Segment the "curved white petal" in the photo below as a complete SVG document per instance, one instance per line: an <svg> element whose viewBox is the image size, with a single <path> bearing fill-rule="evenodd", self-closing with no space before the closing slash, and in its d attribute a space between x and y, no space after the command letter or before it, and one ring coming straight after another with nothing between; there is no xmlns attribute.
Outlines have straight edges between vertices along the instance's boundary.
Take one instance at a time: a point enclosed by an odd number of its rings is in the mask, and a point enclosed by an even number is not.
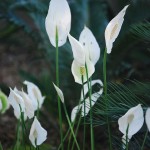
<svg viewBox="0 0 150 150"><path fill-rule="evenodd" d="M76 83L82 84L82 81L81 76L82 78L81 71L81 67L83 66L81 66L74 60L72 64L72 68L71 66L72 73L74 77ZM87 63L88 73L88 78L90 78L95 71L95 69L94 65L91 61L87 61L89 62L85 62ZM84 68L83 83L87 81L86 70L85 68Z"/></svg>
<svg viewBox="0 0 150 150"><path fill-rule="evenodd" d="M79 105L77 106L72 109L71 116L71 120L73 123L75 119L77 115L77 114L80 110L82 105Z"/></svg>
<svg viewBox="0 0 150 150"><path fill-rule="evenodd" d="M66 0L51 0L49 6L49 8L47 16L45 20L45 25L47 33L49 37L50 41L55 48L56 44L55 40L56 34L56 28L57 26L58 34L58 46L61 46L65 44L67 39L67 36L70 31L71 25L71 14L69 6Z"/></svg>
<svg viewBox="0 0 150 150"><path fill-rule="evenodd" d="M74 60L81 66L85 66L85 52L83 47L79 41L78 41L73 37L69 34L68 33L69 40L72 48Z"/></svg>
<svg viewBox="0 0 150 150"><path fill-rule="evenodd" d="M39 122L36 117L35 117L30 130L29 138L33 146L36 147L36 145L41 145L47 138L47 131L43 128ZM36 140L37 143L35 143Z"/></svg>
<svg viewBox="0 0 150 150"><path fill-rule="evenodd" d="M125 115L120 118L119 118L118 122L119 126L119 130L125 135L126 135L126 131L129 124L128 132L128 135L131 136L132 136L138 132L141 128L143 126L144 120L143 114L143 110L141 106L141 104L140 104L136 106L128 110L128 111Z"/></svg>
<svg viewBox="0 0 150 150"><path fill-rule="evenodd" d="M127 9L129 5L126 6L119 12L117 16L112 19L107 26L105 32L105 39L107 51L108 54L111 53L112 47L113 47L113 43L116 39L119 34L120 31L123 23L124 21L124 16L126 12L126 8Z"/></svg>
<svg viewBox="0 0 150 150"><path fill-rule="evenodd" d="M26 93L22 91L21 93L20 93L24 101L25 105L25 112L26 114L29 118L30 119L34 117L35 107L34 109L32 101Z"/></svg>
<svg viewBox="0 0 150 150"><path fill-rule="evenodd" d="M44 101L45 97L43 97L41 92L39 88L34 84L28 81L24 81L24 84L28 86L27 87L28 94L31 99L33 103L34 109L37 110L38 108L38 104L40 109Z"/></svg>
<svg viewBox="0 0 150 150"><path fill-rule="evenodd" d="M91 107L93 107L99 98L102 94L103 92L103 88L99 88L101 89L99 91L92 94L91 97ZM84 102L82 105L82 117L86 116L89 112L91 108L90 107L90 98L89 97L85 99L85 116L84 113Z"/></svg>
<svg viewBox="0 0 150 150"><path fill-rule="evenodd" d="M10 87L10 93L8 99L8 100L10 104L10 106L11 104L14 109L15 112L16 110L16 113L20 114L20 111L25 112L25 106L24 102L22 98L19 94L14 91L16 90L12 90ZM21 111L20 109L21 106Z"/></svg>
<svg viewBox="0 0 150 150"><path fill-rule="evenodd" d="M148 108L145 115L145 119L147 127L150 133L150 108Z"/></svg>
<svg viewBox="0 0 150 150"><path fill-rule="evenodd" d="M98 84L102 87L103 87L103 85L102 81L98 79L99 80L92 80L91 82L91 86L92 86L96 84ZM88 92L88 83L84 84L84 88L83 86L84 90L84 94L85 96ZM81 91L81 100L83 100L83 88ZM102 89L103 89L104 88L102 88ZM101 92L101 89L100 90ZM98 91L98 93L99 93L99 92Z"/></svg>
<svg viewBox="0 0 150 150"><path fill-rule="evenodd" d="M90 30L89 28L85 27L84 28L80 35L79 41L83 46L85 50L86 54L86 55L90 61L94 63L94 65L96 64L100 57L100 48L97 41L96 40L93 34Z"/></svg>
<svg viewBox="0 0 150 150"><path fill-rule="evenodd" d="M62 102L63 104L64 102L64 96L62 91L53 83L54 86L56 91Z"/></svg>

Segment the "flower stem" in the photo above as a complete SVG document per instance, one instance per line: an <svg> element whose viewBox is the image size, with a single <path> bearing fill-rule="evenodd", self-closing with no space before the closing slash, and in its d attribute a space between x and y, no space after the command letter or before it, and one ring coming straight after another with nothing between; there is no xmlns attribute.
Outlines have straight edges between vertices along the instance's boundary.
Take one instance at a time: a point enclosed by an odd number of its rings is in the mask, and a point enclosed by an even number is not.
<svg viewBox="0 0 150 150"><path fill-rule="evenodd" d="M145 134L144 139L142 145L141 150L144 150L144 147L148 133L148 128Z"/></svg>
<svg viewBox="0 0 150 150"><path fill-rule="evenodd" d="M85 64L86 72L87 81L88 85L88 89L90 104L90 125L91 139L91 150L92 150L96 149L94 147L94 137L93 124L93 118L92 114L93 116L92 111L92 105L91 94L90 85L88 71L87 64Z"/></svg>
<svg viewBox="0 0 150 150"><path fill-rule="evenodd" d="M59 58L58 43L58 37L59 39L58 35L58 31L56 26L56 40L55 38L56 42L56 84L59 88ZM59 118L60 131L60 135L61 139L62 150L64 149L63 140L63 135L62 124L62 120L61 107L61 103L59 97L60 96L57 96L58 104Z"/></svg>
<svg viewBox="0 0 150 150"><path fill-rule="evenodd" d="M65 104L63 104L64 109L67 120L72 134L75 142L78 150L80 150L80 148L76 139L76 137L73 130L69 117L67 111Z"/></svg>
<svg viewBox="0 0 150 150"><path fill-rule="evenodd" d="M106 72L106 68L107 54L107 50L105 47L103 62L103 71L104 85L104 89L105 99L105 103L106 109L105 107L106 111L105 109L107 115L106 118L108 131L109 137L109 149L112 150L112 141L111 136L110 125L108 115L108 110L109 104L107 98L107 83Z"/></svg>

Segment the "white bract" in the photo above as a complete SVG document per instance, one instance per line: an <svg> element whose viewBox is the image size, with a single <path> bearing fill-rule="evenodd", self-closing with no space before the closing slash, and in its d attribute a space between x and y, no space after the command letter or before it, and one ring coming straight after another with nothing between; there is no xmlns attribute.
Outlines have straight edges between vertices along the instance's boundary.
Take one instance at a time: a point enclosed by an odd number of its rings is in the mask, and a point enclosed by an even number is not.
<svg viewBox="0 0 150 150"><path fill-rule="evenodd" d="M39 108L41 108L45 98L46 97L42 96L42 94L39 88L34 84L28 81L24 81L24 84L27 85L27 89L28 93L29 96L32 101L35 111L36 110Z"/></svg>
<svg viewBox="0 0 150 150"><path fill-rule="evenodd" d="M95 65L99 59L100 57L100 48L97 41L96 40L96 39L93 34L90 30L89 28L85 27L84 27L83 31L81 33L79 39L79 41L83 46L85 50L87 60L88 59Z"/></svg>
<svg viewBox="0 0 150 150"><path fill-rule="evenodd" d="M10 93L8 99L8 101L13 108L14 108L14 112L15 116L19 119L21 114L21 112L25 112L25 106L23 98L16 92L16 87L13 91L10 87Z"/></svg>
<svg viewBox="0 0 150 150"><path fill-rule="evenodd" d="M54 86L56 91L62 102L63 104L64 102L64 96L62 91L53 83Z"/></svg>
<svg viewBox="0 0 150 150"><path fill-rule="evenodd" d="M120 118L119 118L118 122L119 126L119 130L125 135L122 137L126 137L126 133L128 128L128 139L129 139L140 130L143 125L144 121L143 110L141 106L141 104L140 104L138 105L134 107L133 107L127 111L127 113Z"/></svg>
<svg viewBox="0 0 150 150"><path fill-rule="evenodd" d="M150 133L150 108L148 108L146 112L145 119L147 127Z"/></svg>
<svg viewBox="0 0 150 150"><path fill-rule="evenodd" d="M84 48L81 43L74 38L70 35L68 35L70 43L72 48L74 60L73 59L72 68L71 66L72 73L74 77L75 81L76 82L80 84L82 84L82 80L81 78L83 75L83 83L87 81L86 71L85 64L87 65L88 74L88 78L90 78L94 72L95 70L94 64L88 59L86 57L86 53Z"/></svg>
<svg viewBox="0 0 150 150"><path fill-rule="evenodd" d="M40 123L37 119L36 117L35 117L30 130L29 138L33 146L36 147L42 144L47 138L47 131L42 127Z"/></svg>
<svg viewBox="0 0 150 150"><path fill-rule="evenodd" d="M84 109L83 94L83 88L81 91L81 104L77 106L74 107L71 113L71 120L73 123L75 119L77 114L81 108L81 116L84 117L89 113L90 109L90 99L89 97L85 99L85 112L84 114ZM99 89L99 91L92 94L91 97L91 106L92 108L102 94L103 92L103 87ZM103 85L102 81L100 80L94 80L91 82L91 86L93 86L95 84L99 84L100 86L104 86ZM85 95L88 93L88 89L87 85L88 87L87 82L84 86L84 93Z"/></svg>
<svg viewBox="0 0 150 150"><path fill-rule="evenodd" d="M105 39L107 51L108 54L111 53L112 47L113 47L113 43L116 39L118 36L121 29L122 25L124 21L124 17L126 12L126 8L127 9L129 5L126 6L119 12L117 16L112 19L107 26L105 32Z"/></svg>
<svg viewBox="0 0 150 150"><path fill-rule="evenodd" d="M70 31L71 25L71 14L69 6L67 1L65 0L51 0L49 6L49 8L48 13L46 18L45 23L46 30L50 40L51 44L55 47L56 47L56 29L57 27L58 35L58 46L61 46L65 44L67 39L67 36Z"/></svg>

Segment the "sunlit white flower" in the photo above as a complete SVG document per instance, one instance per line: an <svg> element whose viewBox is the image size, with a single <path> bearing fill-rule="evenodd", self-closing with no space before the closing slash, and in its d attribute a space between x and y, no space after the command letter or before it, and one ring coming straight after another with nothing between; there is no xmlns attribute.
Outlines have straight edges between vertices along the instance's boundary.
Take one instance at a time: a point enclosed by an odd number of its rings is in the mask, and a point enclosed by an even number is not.
<svg viewBox="0 0 150 150"><path fill-rule="evenodd" d="M82 96L83 88L81 91L81 104L77 106L74 107L71 113L71 120L73 123L75 119L77 114L80 110L81 108L81 116L84 117L89 113L90 109L90 99L88 96L85 100L85 114L84 111L84 107L83 94ZM91 106L92 108L102 94L103 93L103 84L101 80L94 80L91 82L91 86L96 85L94 84L99 84L102 88L100 88L98 92L93 93L91 96ZM84 94L86 95L88 92L88 87L87 82L84 86Z"/></svg>
<svg viewBox="0 0 150 150"><path fill-rule="evenodd" d="M10 95L9 93L8 101L12 107L13 107L15 116L19 119L21 114L21 112L25 112L25 106L23 98L17 93L15 89L13 91L10 87Z"/></svg>
<svg viewBox="0 0 150 150"><path fill-rule="evenodd" d="M108 54L111 53L112 47L113 47L113 43L116 39L118 36L121 29L122 25L124 21L124 17L126 12L126 8L127 9L129 5L126 6L119 12L117 16L112 19L107 26L105 32L105 39L107 51Z"/></svg>
<svg viewBox="0 0 150 150"><path fill-rule="evenodd" d="M7 96L0 90L0 113L5 113L5 112L9 107L10 106L8 100Z"/></svg>
<svg viewBox="0 0 150 150"><path fill-rule="evenodd" d="M79 40L79 41L83 46L85 50L86 56L93 64L94 62L94 66L96 64L99 59L100 55L100 48L93 34L90 30L89 28L85 27L84 28L80 35Z"/></svg>
<svg viewBox="0 0 150 150"><path fill-rule="evenodd" d="M42 105L44 101L45 97L43 96L42 95L42 94L39 88L34 84L28 81L24 81L24 84L27 85L27 89L28 93L29 96L32 101L35 111L36 110L39 108L41 108Z"/></svg>
<svg viewBox="0 0 150 150"><path fill-rule="evenodd" d="M144 121L143 110L141 106L141 104L138 105L134 107L133 107L127 111L127 113L120 118L119 118L118 122L119 126L119 130L124 134L123 138L127 137L126 136L127 129L128 131L128 139L129 139L140 130L143 125Z"/></svg>
<svg viewBox="0 0 150 150"><path fill-rule="evenodd" d="M48 13L46 18L45 23L46 30L50 40L51 43L55 48L56 44L56 29L57 27L58 35L58 46L61 46L65 44L67 39L67 36L70 31L71 25L71 14L69 6L67 0L51 0L49 6L49 8Z"/></svg>
<svg viewBox="0 0 150 150"><path fill-rule="evenodd" d="M56 91L62 102L63 104L64 102L64 97L63 92L59 89L61 88L59 88L53 83L54 86Z"/></svg>
<svg viewBox="0 0 150 150"><path fill-rule="evenodd" d="M145 119L147 127L150 133L150 108L148 108L145 115Z"/></svg>
<svg viewBox="0 0 150 150"><path fill-rule="evenodd" d="M88 75L89 79L91 77L95 70L94 64L88 59L86 59L86 55L85 50L81 43L74 38L70 35L68 35L70 43L72 48L74 60L73 59L72 68L71 66L72 73L74 77L75 81L76 82L80 84L82 84L82 80L81 78L83 75L83 82L86 82L87 80L86 71L85 64L87 65Z"/></svg>
<svg viewBox="0 0 150 150"><path fill-rule="evenodd" d="M37 119L36 117L35 117L30 130L29 138L33 146L36 147L42 144L47 138L47 131L42 127L40 123Z"/></svg>

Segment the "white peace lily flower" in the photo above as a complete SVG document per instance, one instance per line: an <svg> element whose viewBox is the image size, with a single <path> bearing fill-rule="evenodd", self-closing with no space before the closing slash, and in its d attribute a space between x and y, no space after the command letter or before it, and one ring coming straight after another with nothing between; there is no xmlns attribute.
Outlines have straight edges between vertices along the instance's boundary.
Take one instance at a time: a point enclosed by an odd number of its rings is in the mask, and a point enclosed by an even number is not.
<svg viewBox="0 0 150 150"><path fill-rule="evenodd" d="M23 98L16 92L16 89L12 90L10 87L10 93L8 99L9 104L10 102L10 106L11 104L14 109L14 113L15 115L19 120L21 113L21 112L25 112L25 106Z"/></svg>
<svg viewBox="0 0 150 150"><path fill-rule="evenodd" d="M71 113L71 120L73 123L75 119L77 115L77 114L80 110L82 106L83 105L79 105L75 107L74 107Z"/></svg>
<svg viewBox="0 0 150 150"><path fill-rule="evenodd" d="M119 118L118 122L119 126L119 130L124 134L124 137L126 137L127 127L128 129L128 139L130 138L140 130L143 125L144 121L143 110L141 106L141 104L140 104L136 106L131 108L132 109L129 109L125 115L120 118Z"/></svg>
<svg viewBox="0 0 150 150"><path fill-rule="evenodd" d="M83 117L85 116L89 113L90 109L90 101L89 97L85 99L85 115L84 114L84 110L83 95L82 96L83 92L82 94L83 90L82 88L81 93L81 100L82 104L78 105L79 106L74 107L71 113L71 121L73 122L75 120L76 116L80 109L82 110L81 112L81 116ZM103 92L103 87L102 89L101 87L99 91L92 94L91 97L92 103L91 101L92 108L97 101L98 99L102 94ZM91 82L91 86L93 86L95 84L100 84L98 85L103 86L103 84L101 80L94 80ZM85 96L88 92L88 87L87 82L84 86L84 91L85 93L84 92Z"/></svg>
<svg viewBox="0 0 150 150"><path fill-rule="evenodd" d="M150 133L150 108L148 108L145 115L145 119L147 127Z"/></svg>
<svg viewBox="0 0 150 150"><path fill-rule="evenodd" d="M62 91L53 83L54 86L56 91L62 102L63 104L64 102L64 96Z"/></svg>
<svg viewBox="0 0 150 150"><path fill-rule="evenodd" d="M2 113L2 114L6 112L6 110L8 110L10 106L8 100L7 96L0 90L0 113Z"/></svg>
<svg viewBox="0 0 150 150"><path fill-rule="evenodd" d="M31 142L34 147L41 145L47 138L47 131L42 127L40 123L37 119L36 117L35 117L30 130L29 138Z"/></svg>
<svg viewBox="0 0 150 150"><path fill-rule="evenodd" d="M90 30L89 28L85 27L84 28L80 35L79 41L83 46L85 50L86 56L94 65L96 64L100 57L100 48L93 34Z"/></svg>
<svg viewBox="0 0 150 150"><path fill-rule="evenodd" d="M119 12L117 16L112 19L107 26L105 32L105 39L107 51L108 54L111 53L112 47L113 47L113 43L116 39L118 36L121 29L122 25L124 21L124 17L126 12L126 8L127 9L129 5L126 6Z"/></svg>
<svg viewBox="0 0 150 150"><path fill-rule="evenodd" d="M65 0L51 0L49 6L49 8L48 13L46 18L45 23L46 30L50 40L51 44L55 47L56 47L56 29L57 27L58 35L58 46L61 46L65 44L67 39L67 36L70 31L71 25L71 14L69 6L67 1Z"/></svg>
<svg viewBox="0 0 150 150"><path fill-rule="evenodd" d="M95 70L94 64L88 59L86 59L86 54L84 49L81 43L74 38L70 35L68 35L70 43L72 48L74 60L73 59L72 68L71 66L72 73L74 77L75 81L76 82L80 84L82 84L82 79L81 78L83 74L83 78L84 80L83 82L86 82L87 81L86 72L85 64L87 65L88 73L88 77L90 78L94 72Z"/></svg>
<svg viewBox="0 0 150 150"><path fill-rule="evenodd" d="M42 96L42 94L39 88L34 84L28 81L24 81L24 84L28 86L27 87L28 94L33 103L34 109L37 110L39 106L40 109L41 108L45 98L46 97Z"/></svg>

